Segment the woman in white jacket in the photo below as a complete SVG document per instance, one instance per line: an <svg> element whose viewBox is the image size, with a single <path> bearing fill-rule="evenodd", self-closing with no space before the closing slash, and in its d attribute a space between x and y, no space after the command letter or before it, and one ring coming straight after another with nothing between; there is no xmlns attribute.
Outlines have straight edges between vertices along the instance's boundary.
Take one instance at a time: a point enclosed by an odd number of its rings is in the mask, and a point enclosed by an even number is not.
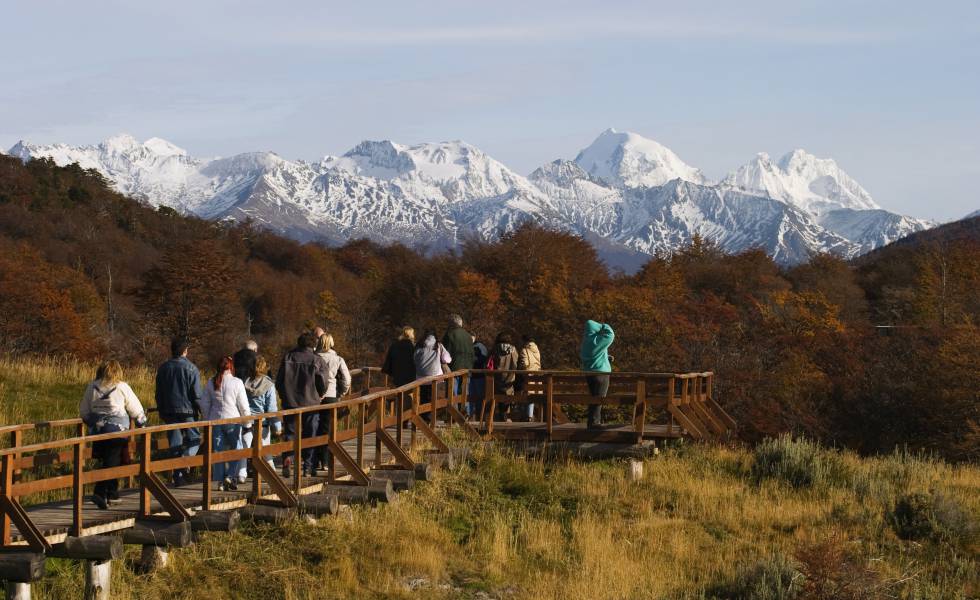
<svg viewBox="0 0 980 600"><path fill-rule="evenodd" d="M346 362L334 349L335 342L332 334L324 333L318 338L316 352L326 363L328 367L326 382L327 388L321 399L321 404L328 404L336 402L350 390L352 378ZM337 433L330 431L331 416L329 412L325 411L320 414L317 429L317 436ZM314 461L315 469L329 465L330 455L329 449L325 446L321 446ZM339 409L338 414L338 419L345 418L349 409Z"/></svg>
<svg viewBox="0 0 980 600"><path fill-rule="evenodd" d="M251 413L244 382L234 375L233 361L231 357L223 357L219 362L215 376L206 383L201 402L202 418L206 420L218 420L250 415ZM221 424L212 426L212 451L217 452L241 448L241 435L243 426L239 424ZM220 482L218 489L222 491L238 489L235 478L242 461L230 461L214 465L212 472L212 480ZM243 428L250 429L253 425L249 422Z"/></svg>

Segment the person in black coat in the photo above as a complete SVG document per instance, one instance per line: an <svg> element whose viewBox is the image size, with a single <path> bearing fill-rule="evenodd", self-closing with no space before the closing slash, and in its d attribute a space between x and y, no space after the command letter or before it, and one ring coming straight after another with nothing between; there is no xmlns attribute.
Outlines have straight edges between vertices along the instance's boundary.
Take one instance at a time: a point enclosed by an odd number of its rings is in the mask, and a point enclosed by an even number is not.
<svg viewBox="0 0 980 600"><path fill-rule="evenodd" d="M415 333L413 328L405 325L401 330L398 338L388 349L382 367L382 372L389 376L389 387L398 387L413 382L416 378L414 357L415 345ZM406 398L404 409L411 407L410 399Z"/></svg>

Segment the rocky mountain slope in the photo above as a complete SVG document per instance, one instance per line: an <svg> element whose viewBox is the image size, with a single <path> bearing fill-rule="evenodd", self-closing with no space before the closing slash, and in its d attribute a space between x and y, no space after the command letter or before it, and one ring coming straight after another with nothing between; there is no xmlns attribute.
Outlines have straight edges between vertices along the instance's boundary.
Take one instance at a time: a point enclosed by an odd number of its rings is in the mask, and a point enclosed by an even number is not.
<svg viewBox="0 0 980 600"><path fill-rule="evenodd" d="M833 161L795 150L776 162L763 153L715 184L665 146L636 134L609 129L571 160L557 159L524 177L471 145L460 141L403 145L388 141L364 141L342 156L327 156L318 162L290 161L270 152L240 154L226 158L198 159L167 141L154 137L142 143L128 135L116 135L95 146L15 144L8 153L25 160L47 156L60 165L74 163L100 171L119 191L150 203L213 219L249 219L292 237L338 243L358 236L438 249L452 247L467 237L493 238L529 219L577 233L593 242L610 263L632 269L648 254L671 251L699 234L732 252L760 246L785 265L800 263L816 252L832 252L852 257L929 226L928 222L887 212Z"/></svg>

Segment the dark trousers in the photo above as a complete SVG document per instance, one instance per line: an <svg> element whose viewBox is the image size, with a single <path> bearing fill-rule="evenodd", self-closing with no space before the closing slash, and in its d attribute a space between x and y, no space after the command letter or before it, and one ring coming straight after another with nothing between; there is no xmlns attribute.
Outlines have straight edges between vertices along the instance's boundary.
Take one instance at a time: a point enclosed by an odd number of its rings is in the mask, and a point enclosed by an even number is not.
<svg viewBox="0 0 980 600"><path fill-rule="evenodd" d="M102 468L112 468L122 465L123 452L128 444L128 439L110 439L92 443L92 449L93 457L99 460ZM94 494L105 498L116 495L119 486L118 479L109 479L111 480L100 481L95 484L94 489Z"/></svg>
<svg viewBox="0 0 980 600"><path fill-rule="evenodd" d="M608 374L602 375L594 375L586 377L590 395L599 398L604 398L608 395L609 381L610 379ZM589 405L587 416L589 426L602 424L601 411L602 407L598 404Z"/></svg>
<svg viewBox="0 0 980 600"><path fill-rule="evenodd" d="M283 421L284 427L284 436L286 440L296 440L296 427L297 417L301 417L302 437L303 439L315 436L318 428L320 418L320 414L315 412L309 412L299 415L292 415L284 417ZM302 468L305 472L313 469L314 448L304 448L302 451ZM283 456L288 459L293 457L294 452L285 452Z"/></svg>
<svg viewBox="0 0 980 600"><path fill-rule="evenodd" d="M332 411L322 411L319 416L316 435L318 436L329 435L333 436L336 432L332 430ZM317 467L328 467L331 454L329 446L321 446L317 448L316 459ZM351 412L349 408L336 409L338 423L347 416ZM337 402L338 398L325 398L320 405L327 405Z"/></svg>

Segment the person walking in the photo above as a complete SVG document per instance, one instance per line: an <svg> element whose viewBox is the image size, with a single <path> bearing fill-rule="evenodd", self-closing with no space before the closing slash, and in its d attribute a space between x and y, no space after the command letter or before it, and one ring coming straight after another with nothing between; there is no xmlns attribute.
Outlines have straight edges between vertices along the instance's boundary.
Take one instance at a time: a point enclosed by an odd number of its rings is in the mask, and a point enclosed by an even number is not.
<svg viewBox="0 0 980 600"><path fill-rule="evenodd" d="M233 358L225 356L218 362L216 375L207 382L201 403L203 417L207 420L219 420L251 415L251 411L244 382L235 376ZM241 449L242 430L251 430L252 422L244 424L212 424L212 452ZM218 489L222 491L237 490L235 479L242 466L244 461L230 461L214 464L212 472L212 480L220 482Z"/></svg>
<svg viewBox="0 0 980 600"><path fill-rule="evenodd" d="M442 339L443 345L452 358L449 367L450 371L456 371L470 368L474 361L473 346L473 336L463 328L463 318L458 314L451 314L450 319L450 324ZM458 376L453 379L454 392L457 396L462 393L462 376Z"/></svg>
<svg viewBox="0 0 980 600"><path fill-rule="evenodd" d="M254 340L249 339L243 345L232 357L234 366L234 375L243 381L245 381L254 376L256 366L258 346Z"/></svg>
<svg viewBox="0 0 980 600"><path fill-rule="evenodd" d="M161 420L166 424L192 423L200 416L201 385L199 369L187 358L190 345L187 338L178 336L171 341L171 358L159 367L156 374L155 401ZM194 456L198 452L201 436L197 427L167 430L168 444L171 457ZM184 467L173 471L172 476L174 485L178 487L186 482L189 470Z"/></svg>
<svg viewBox="0 0 980 600"><path fill-rule="evenodd" d="M437 342L435 332L428 329L417 344L413 355L415 367L416 380L444 374L452 360L452 356L442 344ZM419 405L432 401L432 385L423 385L420 389Z"/></svg>
<svg viewBox="0 0 980 600"><path fill-rule="evenodd" d="M392 387L400 387L414 381L416 377L414 357L415 347L415 332L411 326L403 326L396 341L389 346L383 363L382 370L391 380Z"/></svg>
<svg viewBox="0 0 980 600"><path fill-rule="evenodd" d="M321 404L329 404L337 402L339 398L346 394L351 388L352 377L345 361L334 349L335 342L333 336L327 332L319 337L316 350L319 357L323 359L327 366L326 383L326 391L321 399ZM333 418L329 411L323 411L320 415L316 436L322 436L328 434L332 435L336 433L332 429ZM328 446L320 446L318 454L318 463L323 466L329 465L330 455ZM338 419L344 418L349 411L345 409L339 409L337 415ZM315 471L310 473L315 476Z"/></svg>
<svg viewBox="0 0 980 600"><path fill-rule="evenodd" d="M608 351L614 340L614 331L610 325L599 323L593 320L587 320L585 324L580 353L582 371L597 373L587 377L589 392L595 403L589 405L587 426L591 429L595 428L602 424L600 400L606 397L608 392L611 368Z"/></svg>
<svg viewBox="0 0 980 600"><path fill-rule="evenodd" d="M88 427L90 435L105 434L129 430L131 419L135 420L136 427L142 427L147 421L143 406L131 388L123 379L123 371L119 362L112 360L100 366L96 379L89 384L84 393L79 409L80 417ZM99 460L102 468L112 468L122 464L123 454L130 440L124 437L92 442L92 457ZM96 482L91 500L99 509L106 510L110 503L118 499L118 478Z"/></svg>
<svg viewBox="0 0 980 600"><path fill-rule="evenodd" d="M510 372L517 368L519 358L517 350L513 344L511 336L507 333L499 333L496 339L493 352L494 369L499 372L494 374L494 394L503 394L512 397L515 393L516 373ZM498 406L497 417L502 420L510 409L510 403L502 403Z"/></svg>
<svg viewBox="0 0 980 600"><path fill-rule="evenodd" d="M268 375L268 362L261 356L257 356L254 376L244 380L245 389L251 413L257 415L279 411L274 381ZM277 435L281 435L283 426L281 420L277 417L271 417L263 420L261 439L263 447L270 444L273 430ZM242 433L243 447L251 447L254 440L254 428ZM248 468L239 468L238 482L243 484L248 474ZM274 469L274 463L271 456L266 456L266 462Z"/></svg>
<svg viewBox="0 0 980 600"><path fill-rule="evenodd" d="M317 341L311 333L306 332L299 336L296 347L284 355L276 376L276 389L284 409L300 408L319 405L327 390L328 366L324 360L314 352ZM299 423L302 438L312 437L316 433L320 415L314 410L297 415L288 416L283 420L286 440L295 440ZM307 448L302 451L300 467L304 475L309 475L313 468L313 448ZM282 472L284 477L290 478L294 460L293 452L284 453Z"/></svg>
<svg viewBox="0 0 980 600"><path fill-rule="evenodd" d="M541 371L541 357L539 349L534 339L529 335L526 334L522 336L522 344L519 352L518 365L518 369L522 371ZM518 376L516 389L531 395L527 388L528 374L522 374ZM534 417L534 411L535 405L529 401L523 416L525 421L531 421ZM528 400L532 400L529 396Z"/></svg>

